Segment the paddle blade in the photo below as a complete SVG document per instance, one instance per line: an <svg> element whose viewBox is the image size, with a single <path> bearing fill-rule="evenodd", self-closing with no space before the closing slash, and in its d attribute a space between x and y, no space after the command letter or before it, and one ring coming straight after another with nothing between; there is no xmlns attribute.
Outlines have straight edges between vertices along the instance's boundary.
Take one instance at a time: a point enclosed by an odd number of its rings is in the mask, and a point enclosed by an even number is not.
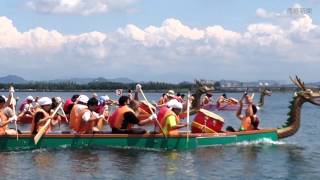
<svg viewBox="0 0 320 180"><path fill-rule="evenodd" d="M37 144L46 131L46 128L42 127L44 128L41 128L34 138L35 145L36 144Z"/></svg>

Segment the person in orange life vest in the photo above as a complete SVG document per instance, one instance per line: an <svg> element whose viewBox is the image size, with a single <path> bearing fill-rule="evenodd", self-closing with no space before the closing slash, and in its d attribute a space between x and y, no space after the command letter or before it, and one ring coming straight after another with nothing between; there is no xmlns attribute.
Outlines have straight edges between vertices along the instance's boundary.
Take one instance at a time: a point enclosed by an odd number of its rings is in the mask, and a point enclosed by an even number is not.
<svg viewBox="0 0 320 180"><path fill-rule="evenodd" d="M173 90L169 90L166 94L165 104L159 105L156 106L159 108L166 107L168 102L173 99L176 99L175 92Z"/></svg>
<svg viewBox="0 0 320 180"><path fill-rule="evenodd" d="M40 129L44 126L49 119L52 119L48 129L47 129L46 133L50 132L53 126L57 123L50 114L49 115L51 109L52 101L50 98L46 97L43 97L39 99L38 102L40 106L36 108L34 116L31 127L31 133L33 134L37 134Z"/></svg>
<svg viewBox="0 0 320 180"><path fill-rule="evenodd" d="M253 130L257 130L260 121L257 115L256 116L257 109L255 105L253 103L253 96L249 96L246 92L241 99L240 102L240 106L238 110L236 116L240 119L241 123L240 131ZM243 101L244 97L246 100L246 102L248 105L247 109L244 115L241 114L243 106Z"/></svg>
<svg viewBox="0 0 320 180"><path fill-rule="evenodd" d="M110 126L112 129L112 133L123 134L143 134L147 131L141 128L131 128L136 124L142 126L152 121L157 118L156 114L152 114L149 118L139 121L133 109L139 109L138 108L138 104L137 102L135 107L131 108L128 106L131 102L128 96L121 96L119 99L119 108L115 110L111 116L110 115L109 122Z"/></svg>
<svg viewBox="0 0 320 180"><path fill-rule="evenodd" d="M13 111L10 107L6 105L6 101L4 97L2 96L0 96L0 135L6 135L4 134L11 135L16 135L17 132L13 129L9 129L7 124L9 123L17 120L17 116L15 115Z"/></svg>
<svg viewBox="0 0 320 180"><path fill-rule="evenodd" d="M82 109L77 117L79 119L78 122L79 123L78 128L75 129L77 133L84 134L90 134L94 132L95 131L99 131L99 129L95 127L97 121L101 119L103 115L101 116L97 113L96 112L98 108L98 101L94 96L87 101L87 107L86 107Z"/></svg>
<svg viewBox="0 0 320 180"><path fill-rule="evenodd" d="M75 101L70 113L70 120L69 125L70 129L74 130L76 133L79 130L81 121L80 122L81 118L78 117L80 113L83 109L87 108L87 103L89 99L88 96L84 95L80 95Z"/></svg>
<svg viewBox="0 0 320 180"><path fill-rule="evenodd" d="M202 106L209 104L211 101L212 94L208 93L206 93L205 98L204 96L204 100L203 98L201 105L202 103Z"/></svg>
<svg viewBox="0 0 320 180"><path fill-rule="evenodd" d="M172 99L167 103L167 107L165 107L161 108L157 116L160 124L162 126L163 132L167 135L176 135L179 133L177 129L179 129L187 126L187 124L180 124L179 114L181 113L182 107L183 109L182 103L178 102L176 99Z"/></svg>
<svg viewBox="0 0 320 180"><path fill-rule="evenodd" d="M166 95L164 92L158 101L157 105L160 105L158 106L163 105L166 103Z"/></svg>

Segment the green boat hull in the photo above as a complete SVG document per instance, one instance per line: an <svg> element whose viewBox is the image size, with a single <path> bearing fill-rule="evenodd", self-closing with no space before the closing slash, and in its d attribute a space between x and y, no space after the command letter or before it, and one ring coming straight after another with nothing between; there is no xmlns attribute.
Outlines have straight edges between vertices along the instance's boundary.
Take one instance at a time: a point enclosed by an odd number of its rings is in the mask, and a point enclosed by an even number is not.
<svg viewBox="0 0 320 180"><path fill-rule="evenodd" d="M226 133L210 134L192 134L182 133L179 135L165 138L163 135L157 134L132 135L124 134L88 134L84 135L64 134L49 134L41 138L37 145L34 144L33 136L26 134L20 134L18 141L16 136L0 136L0 147L1 151L17 151L39 149L76 148L110 148L108 147L123 148L148 149L159 150L191 150L199 148L245 142L249 142L261 140L263 139L278 140L277 130L273 129L268 130L260 130L254 131Z"/></svg>

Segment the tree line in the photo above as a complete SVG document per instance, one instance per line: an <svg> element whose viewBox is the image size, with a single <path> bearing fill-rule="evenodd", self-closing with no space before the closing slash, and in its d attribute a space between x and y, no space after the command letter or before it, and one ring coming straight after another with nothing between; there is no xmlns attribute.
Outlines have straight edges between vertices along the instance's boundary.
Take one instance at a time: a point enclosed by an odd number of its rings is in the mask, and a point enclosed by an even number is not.
<svg viewBox="0 0 320 180"><path fill-rule="evenodd" d="M36 91L66 91L89 90L99 90L103 91L108 90L122 89L129 90L129 89L134 90L137 83L131 83L109 82L91 82L87 84L79 84L74 82L70 82L59 82L58 83L54 82L32 82L25 84L17 84L13 83L7 84L0 84L0 89L4 90L9 88L12 85L15 89L19 90ZM191 90L196 88L195 83L187 82L182 82L177 84L162 82L142 82L141 84L144 90L151 90L158 91L171 89L185 91Z"/></svg>
<svg viewBox="0 0 320 180"><path fill-rule="evenodd" d="M9 84L0 83L0 90L4 91L8 89L12 85L16 90L25 91L85 91L112 91L117 89L130 90L134 90L137 83L131 83L109 82L92 82L85 84L79 84L71 81L59 82L44 82L30 82L25 84L7 83ZM183 82L175 84L174 83L158 82L140 82L144 90L151 91L164 92L170 89L172 89L177 92L181 92L194 91L196 88L196 84L189 82ZM260 87L243 87L239 88L231 87L230 88L222 87L219 81L208 85L214 87L215 91L232 92L239 92L249 88L250 91L260 91ZM298 89L295 87L278 86L276 87L269 87L267 88L273 91L294 91Z"/></svg>

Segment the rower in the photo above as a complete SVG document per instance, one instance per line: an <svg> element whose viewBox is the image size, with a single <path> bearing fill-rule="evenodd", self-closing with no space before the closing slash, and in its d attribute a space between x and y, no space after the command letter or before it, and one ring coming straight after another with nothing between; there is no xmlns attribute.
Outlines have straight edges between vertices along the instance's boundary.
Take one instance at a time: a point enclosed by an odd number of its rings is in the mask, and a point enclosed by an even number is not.
<svg viewBox="0 0 320 180"><path fill-rule="evenodd" d="M146 130L141 128L133 128L134 124L136 124L140 126L142 126L153 121L153 120L157 118L156 114L152 114L149 118L143 120L139 120L136 115L134 111L138 109L139 102L135 101L130 101L129 97L127 96L121 96L119 99L119 108L115 110L112 114L109 119L110 126L112 129L112 133L121 134L142 134L146 133ZM131 103L131 109L128 105Z"/></svg>
<svg viewBox="0 0 320 180"><path fill-rule="evenodd" d="M91 134L95 131L99 131L99 129L95 127L95 126L100 119L104 118L102 114L102 116L100 116L94 111L97 111L98 107L98 102L97 98L93 97L87 101L87 107L85 107L82 109L77 117L78 118L77 123L80 123L74 126L74 131L75 129L76 133L83 134Z"/></svg>
<svg viewBox="0 0 320 180"><path fill-rule="evenodd" d="M34 100L34 99L30 94L22 103L20 106L19 111L20 109L20 113L26 112L25 113L25 114L29 114L31 115L34 109L33 108L32 102L33 104Z"/></svg>
<svg viewBox="0 0 320 180"><path fill-rule="evenodd" d="M165 93L164 92L158 101L158 103L156 104L160 106L165 104L167 100L166 101L167 98Z"/></svg>
<svg viewBox="0 0 320 180"><path fill-rule="evenodd" d="M176 99L176 96L174 90L167 90L169 91L165 94L164 103L160 105L157 105L158 108L166 107L167 106L167 102L168 102L173 99Z"/></svg>
<svg viewBox="0 0 320 180"><path fill-rule="evenodd" d="M16 135L17 132L13 129L9 129L8 127L8 123L12 122L17 120L17 116L15 115L13 111L10 107L5 105L6 103L6 101L4 97L2 96L0 96L0 135Z"/></svg>
<svg viewBox="0 0 320 180"><path fill-rule="evenodd" d="M37 134L40 129L44 126L49 119L52 119L50 124L46 131L46 133L49 133L52 129L54 125L58 123L57 121L53 120L53 117L49 114L51 109L52 101L50 98L46 97L43 97L38 100L38 102L40 107L38 107L36 108L32 123L31 128L31 133L33 134Z"/></svg>
<svg viewBox="0 0 320 180"><path fill-rule="evenodd" d="M166 107L162 107L159 112L157 116L158 116L158 119L161 126L165 135L176 135L180 132L176 129L179 129L187 126L187 124L180 124L180 120L179 115L180 114L183 107L182 108L182 103L179 102L175 99L173 99L168 102Z"/></svg>
<svg viewBox="0 0 320 180"><path fill-rule="evenodd" d="M226 103L228 98L227 97L225 93L223 93L217 100L216 105L218 109L220 108L222 104Z"/></svg>
<svg viewBox="0 0 320 180"><path fill-rule="evenodd" d="M259 123L259 119L257 115L256 116L257 109L255 105L253 103L253 97L248 95L245 93L241 99L240 102L240 106L238 110L236 116L240 119L241 123L240 131L253 130L257 130L258 128ZM246 99L246 102L248 105L247 109L244 115L241 114L243 106L243 99Z"/></svg>
<svg viewBox="0 0 320 180"><path fill-rule="evenodd" d="M201 104L202 104L202 106L209 104L211 101L212 94L208 93L206 93L206 94Z"/></svg>
<svg viewBox="0 0 320 180"><path fill-rule="evenodd" d="M67 99L63 107L63 109L66 115L69 116L73 107L75 103L75 102L80 95L76 94L71 97L72 98Z"/></svg>
<svg viewBox="0 0 320 180"><path fill-rule="evenodd" d="M35 108L32 103L34 102L34 98L33 97L29 95L21 104L19 109L20 111L19 115L18 116L18 120L21 122L26 121L26 119L29 119L29 123L31 119L32 121L33 115L34 111L35 113Z"/></svg>
<svg viewBox="0 0 320 180"><path fill-rule="evenodd" d="M81 111L82 110L86 108L87 108L87 103L89 99L86 95L80 95L75 101L70 113L70 121L69 125L70 129L75 130L73 131L78 131L81 121L80 123L80 118L78 117Z"/></svg>

